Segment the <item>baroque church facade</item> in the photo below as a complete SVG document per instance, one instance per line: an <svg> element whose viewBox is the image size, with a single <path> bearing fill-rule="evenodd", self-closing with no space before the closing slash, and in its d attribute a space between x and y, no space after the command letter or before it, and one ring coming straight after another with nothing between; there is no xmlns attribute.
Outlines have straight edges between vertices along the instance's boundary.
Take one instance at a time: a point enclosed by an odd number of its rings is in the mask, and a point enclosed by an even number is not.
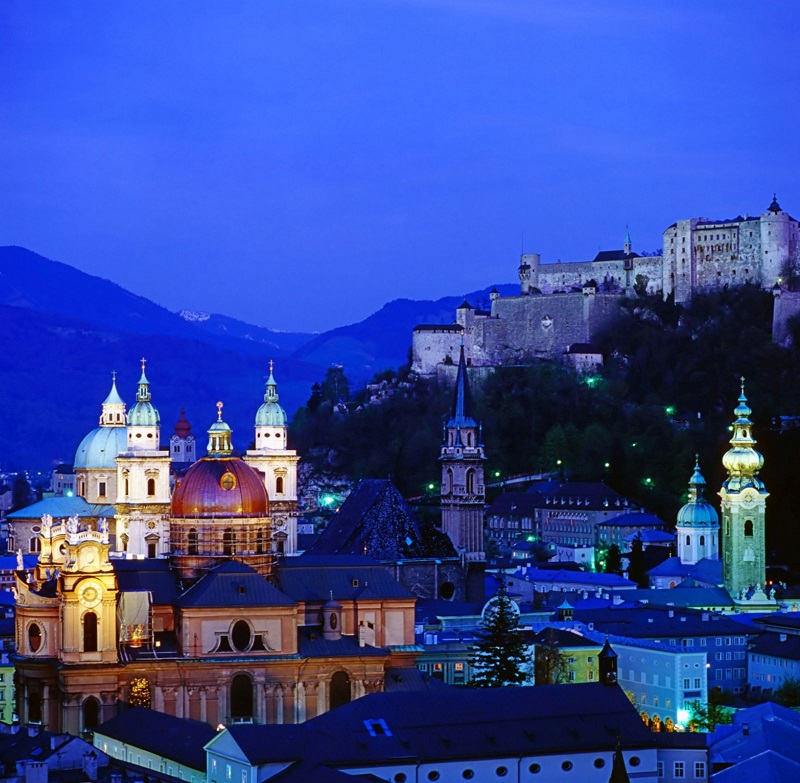
<svg viewBox="0 0 800 783"><path fill-rule="evenodd" d="M287 423L271 369L263 403L256 415L255 447L241 458L234 456L231 429L224 420L222 402L208 431L207 455L191 464L170 492L170 452L177 445L185 457L190 429L187 422L170 442L170 449L160 449L160 416L153 404L143 361L135 405L126 413L114 379L98 425L79 445L76 461L78 488L92 508L111 508L113 517L42 517L38 535L38 563L30 576L21 566L16 573L15 661L19 720L77 734L110 718L127 705L151 706L168 714L211 722L299 722L366 693L382 690L389 671L414 666L414 596L395 581L383 567L362 557L339 560L289 558L278 571L275 553L294 551L297 454L286 446Z"/></svg>

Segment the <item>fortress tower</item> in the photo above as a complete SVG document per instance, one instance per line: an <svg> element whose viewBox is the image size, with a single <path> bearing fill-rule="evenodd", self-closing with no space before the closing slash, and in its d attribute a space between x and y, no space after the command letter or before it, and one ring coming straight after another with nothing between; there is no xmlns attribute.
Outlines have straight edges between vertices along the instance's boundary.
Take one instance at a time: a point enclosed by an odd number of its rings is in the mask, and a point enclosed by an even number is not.
<svg viewBox="0 0 800 783"><path fill-rule="evenodd" d="M452 413L445 427L445 439L441 449L442 478L441 485L442 529L450 538L458 551L463 552L468 560L484 560L483 519L485 502L484 471L485 458L480 428L472 415L471 397L466 371L464 348L462 343Z"/></svg>

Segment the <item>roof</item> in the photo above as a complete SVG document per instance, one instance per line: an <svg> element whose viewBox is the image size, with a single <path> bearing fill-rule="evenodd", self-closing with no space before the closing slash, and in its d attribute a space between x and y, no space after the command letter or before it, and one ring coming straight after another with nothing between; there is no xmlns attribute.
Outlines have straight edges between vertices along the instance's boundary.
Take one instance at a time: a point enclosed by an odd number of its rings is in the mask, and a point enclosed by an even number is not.
<svg viewBox="0 0 800 783"><path fill-rule="evenodd" d="M423 525L391 481L383 479L366 479L360 481L316 541L307 549L310 555L342 554L349 555L367 554L377 560L398 560L418 557L454 557L456 553L449 538L431 525Z"/></svg>
<svg viewBox="0 0 800 783"><path fill-rule="evenodd" d="M234 560L224 562L212 569L182 595L178 604L184 608L229 607L233 610L248 607L279 606L292 606L296 605L292 599L282 593L250 567Z"/></svg>
<svg viewBox="0 0 800 783"><path fill-rule="evenodd" d="M554 646L562 648L584 647L599 648L601 644L582 635L572 631L554 628L547 628L538 632L534 637L534 644Z"/></svg>
<svg viewBox="0 0 800 783"><path fill-rule="evenodd" d="M368 645L360 646L356 637L343 635L337 640L326 640L322 635L321 627L315 626L304 626L298 628L298 652L301 658L359 657L387 657L388 653L384 649Z"/></svg>
<svg viewBox="0 0 800 783"><path fill-rule="evenodd" d="M115 508L111 505L105 505L89 504L84 498L77 496L71 497L61 496L45 498L17 511L12 512L7 515L7 519L39 519L47 513L55 519L74 516L115 518Z"/></svg>
<svg viewBox="0 0 800 783"><path fill-rule="evenodd" d="M800 660L800 636L789 634L782 634L774 632L765 632L755 638L749 648L749 652L757 654L785 659L796 660Z"/></svg>
<svg viewBox="0 0 800 783"><path fill-rule="evenodd" d="M638 536L643 543L657 544L658 543L673 543L677 537L673 534L663 530L649 529L644 530L631 532L622 539L628 542L633 542Z"/></svg>
<svg viewBox="0 0 800 783"><path fill-rule="evenodd" d="M558 483L550 481L539 484L535 483L528 489L528 493L534 493L540 496L539 508L544 508L552 506L570 506L574 505L589 510L607 510L611 508L624 508L637 509L636 505L628 500L611 488L600 482L568 482Z"/></svg>
<svg viewBox="0 0 800 783"><path fill-rule="evenodd" d="M679 608L733 607L734 603L727 591L719 587L710 587L690 586L685 583L694 581L687 579L675 588L658 590L648 589L640 589L632 591L626 596L633 600L639 600L651 605L664 606L672 606Z"/></svg>
<svg viewBox="0 0 800 783"><path fill-rule="evenodd" d="M793 780L800 780L800 763L786 758L773 750L768 750L733 766L715 773L713 778L716 783L752 783L755 779L761 783L782 783Z"/></svg>
<svg viewBox="0 0 800 783"><path fill-rule="evenodd" d="M114 569L119 590L123 592L138 592L147 591L151 593L153 605L173 605L177 600L179 593L176 572L172 570L169 560L161 558L133 559L120 559L115 558L109 559Z"/></svg>
<svg viewBox="0 0 800 783"><path fill-rule="evenodd" d="M160 712L142 707L132 707L96 728L95 735L101 734L176 761L191 768L205 772L206 768L206 758L204 746L215 734L215 729L206 723L190 719L174 717Z"/></svg>
<svg viewBox="0 0 800 783"><path fill-rule="evenodd" d="M463 327L457 323L452 323L448 324L420 324L414 327L414 331L444 331L456 333L460 333L463 332Z"/></svg>
<svg viewBox="0 0 800 783"><path fill-rule="evenodd" d="M127 426L112 427L102 426L94 429L85 436L79 445L75 455L74 468L105 468L111 470L116 470L116 459L119 454L127 450Z"/></svg>
<svg viewBox="0 0 800 783"><path fill-rule="evenodd" d="M567 570L551 570L528 567L526 570L520 569L511 576L530 582L573 583L580 583L590 587L633 587L636 583L615 574Z"/></svg>
<svg viewBox="0 0 800 783"><path fill-rule="evenodd" d="M626 253L623 248L618 250L599 251L593 260L593 262L603 262L625 260L641 257L636 253Z"/></svg>
<svg viewBox="0 0 800 783"><path fill-rule="evenodd" d="M568 354L583 354L602 355L602 350L598 347L590 343L572 343L565 353Z"/></svg>
<svg viewBox="0 0 800 783"><path fill-rule="evenodd" d="M540 500L537 495L532 494L528 492L505 492L497 496L497 497L486 512L488 516L505 515L511 515L528 516L533 514L536 509L540 507Z"/></svg>
<svg viewBox="0 0 800 783"><path fill-rule="evenodd" d="M447 427L476 427L477 423L473 417L471 392L467 373L464 346L462 341L456 380L451 417L447 423Z"/></svg>
<svg viewBox="0 0 800 783"><path fill-rule="evenodd" d="M305 554L298 557L289 558L278 567L278 583L281 590L295 601L326 602L332 597L341 602L357 600L377 600L390 598L412 600L414 595L395 580L383 566L368 558L331 556L321 557Z"/></svg>
<svg viewBox="0 0 800 783"><path fill-rule="evenodd" d="M621 514L600 522L598 526L647 527L663 527L667 524L655 515L640 510L639 512Z"/></svg>

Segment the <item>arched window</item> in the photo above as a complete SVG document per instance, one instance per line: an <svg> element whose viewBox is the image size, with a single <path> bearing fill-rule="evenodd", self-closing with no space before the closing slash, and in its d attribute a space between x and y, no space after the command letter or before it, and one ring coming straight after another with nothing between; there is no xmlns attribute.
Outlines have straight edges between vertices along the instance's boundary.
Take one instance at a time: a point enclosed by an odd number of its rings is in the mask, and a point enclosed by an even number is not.
<svg viewBox="0 0 800 783"><path fill-rule="evenodd" d="M127 551L129 540L129 538L127 534L123 533L120 538L120 540L122 547L122 551L125 552Z"/></svg>
<svg viewBox="0 0 800 783"><path fill-rule="evenodd" d="M453 486L453 473L452 469L448 468L446 475L446 485L444 489L444 494L451 494Z"/></svg>
<svg viewBox="0 0 800 783"><path fill-rule="evenodd" d="M126 477L124 480L124 493L126 497L129 495L129 479Z"/></svg>
<svg viewBox="0 0 800 783"><path fill-rule="evenodd" d="M98 620L97 616L94 612L90 611L84 614L83 619L83 652L96 652L98 648Z"/></svg>
<svg viewBox="0 0 800 783"><path fill-rule="evenodd" d="M84 702L82 707L83 717L83 728L86 730L94 729L99 725L100 709L100 702L94 697L88 697Z"/></svg>
<svg viewBox="0 0 800 783"><path fill-rule="evenodd" d="M699 541L700 546L704 546L705 544L705 536L700 534Z"/></svg>
<svg viewBox="0 0 800 783"><path fill-rule="evenodd" d="M235 536L233 530L229 528L223 532L223 554L227 556L232 556L235 551Z"/></svg>
<svg viewBox="0 0 800 783"><path fill-rule="evenodd" d="M686 545L689 546L691 542L690 536L688 534L686 537Z"/></svg>
<svg viewBox="0 0 800 783"><path fill-rule="evenodd" d="M187 544L188 555L198 555L198 534L196 528L192 528L188 532L187 539L188 545Z"/></svg>
<svg viewBox="0 0 800 783"><path fill-rule="evenodd" d="M468 431L467 436L467 445L468 447L472 447L472 433Z"/></svg>
<svg viewBox="0 0 800 783"><path fill-rule="evenodd" d="M475 472L472 470L468 470L466 474L466 494L474 494L474 480Z"/></svg>
<svg viewBox="0 0 800 783"><path fill-rule="evenodd" d="M42 642L42 632L40 626L33 622L28 629L28 641L30 650L35 653L40 649Z"/></svg>
<svg viewBox="0 0 800 783"><path fill-rule="evenodd" d="M145 677L138 677L132 679L130 683L128 703L132 706L137 706L151 708L151 694L149 680Z"/></svg>
<svg viewBox="0 0 800 783"><path fill-rule="evenodd" d="M156 482L154 478L149 478L147 481L147 493L148 497L154 497L156 494Z"/></svg>
<svg viewBox="0 0 800 783"><path fill-rule="evenodd" d="M256 534L256 553L261 555L264 551L264 533L263 529L259 528Z"/></svg>
<svg viewBox="0 0 800 783"><path fill-rule="evenodd" d="M29 690L27 696L27 717L29 723L42 723L42 693L38 690Z"/></svg>
<svg viewBox="0 0 800 783"><path fill-rule="evenodd" d="M744 535L747 537L753 537L753 520L747 519L744 524Z"/></svg>
<svg viewBox="0 0 800 783"><path fill-rule="evenodd" d="M30 538L29 543L29 549L30 553L37 553L41 551L41 542L39 536L35 535Z"/></svg>
<svg viewBox="0 0 800 783"><path fill-rule="evenodd" d="M349 703L352 697L351 690L351 682L348 673L340 670L334 673L331 679L330 690L330 709Z"/></svg>
<svg viewBox="0 0 800 783"><path fill-rule="evenodd" d="M234 677L231 684L231 716L235 721L252 720L253 716L253 689L252 682L249 676L245 674L239 674Z"/></svg>
<svg viewBox="0 0 800 783"><path fill-rule="evenodd" d="M284 476L276 476L276 494L284 494Z"/></svg>

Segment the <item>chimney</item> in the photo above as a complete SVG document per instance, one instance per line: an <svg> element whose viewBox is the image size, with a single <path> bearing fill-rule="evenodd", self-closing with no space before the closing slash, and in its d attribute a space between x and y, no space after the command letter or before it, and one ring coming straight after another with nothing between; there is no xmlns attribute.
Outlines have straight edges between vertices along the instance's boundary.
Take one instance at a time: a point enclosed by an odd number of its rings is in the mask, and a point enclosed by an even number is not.
<svg viewBox="0 0 800 783"><path fill-rule="evenodd" d="M82 769L90 781L97 781L98 765L98 757L96 751L89 751L82 756Z"/></svg>
<svg viewBox="0 0 800 783"><path fill-rule="evenodd" d="M39 725L29 724L27 728L28 728L28 737L34 737L38 735L40 729Z"/></svg>
<svg viewBox="0 0 800 783"><path fill-rule="evenodd" d="M785 642L787 639L787 634L783 633L782 632L779 636L779 641L781 642Z"/></svg>
<svg viewBox="0 0 800 783"><path fill-rule="evenodd" d="M749 723L743 723L742 726L742 732L744 736L748 736L749 734Z"/></svg>

